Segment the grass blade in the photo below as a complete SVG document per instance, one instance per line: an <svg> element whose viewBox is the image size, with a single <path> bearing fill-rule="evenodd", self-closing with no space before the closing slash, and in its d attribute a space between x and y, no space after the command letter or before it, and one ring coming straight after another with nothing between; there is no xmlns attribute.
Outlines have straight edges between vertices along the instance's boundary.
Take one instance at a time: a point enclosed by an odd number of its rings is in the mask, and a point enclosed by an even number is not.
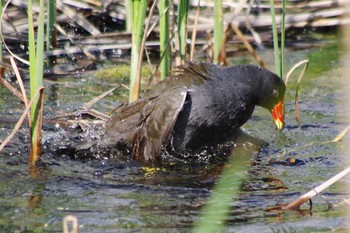
<svg viewBox="0 0 350 233"><path fill-rule="evenodd" d="M224 28L223 19L223 11L222 7L223 1L221 0L216 0L214 4L214 50L214 60L213 58L214 63L219 63L220 52L222 48L223 43L224 33L223 26Z"/></svg>
<svg viewBox="0 0 350 233"><path fill-rule="evenodd" d="M334 138L331 142L338 142L343 139L343 137L347 134L350 129L350 125L348 125L343 131Z"/></svg>
<svg viewBox="0 0 350 233"><path fill-rule="evenodd" d="M186 56L187 38L187 26L188 18L189 4L189 0L179 0L178 13L178 19L177 23L178 29L178 36L179 50L181 62L181 65L184 61Z"/></svg>
<svg viewBox="0 0 350 233"><path fill-rule="evenodd" d="M308 60L304 60L300 62L293 66L291 70L287 73L285 82L286 86L287 86L289 79L291 75L295 70L296 69L301 66L304 65L304 66L300 74L299 75L296 88L295 101L295 118L299 125L301 123L300 118L298 104L298 96L301 80L304 75L309 63L309 61Z"/></svg>
<svg viewBox="0 0 350 233"><path fill-rule="evenodd" d="M136 79L139 80L139 87L141 82L142 64L143 60L143 56L145 49L146 40L148 35L149 35L148 33L143 33L142 39L140 47L138 63L137 68L137 74ZM153 3L149 13L148 19L145 26L144 31L147 32L149 29L150 24L153 14L155 7L157 3L157 0L155 0ZM145 7L147 7L146 5Z"/></svg>
<svg viewBox="0 0 350 233"><path fill-rule="evenodd" d="M132 12L131 1L129 0L124 0L125 7L126 11L125 22L126 20L126 31L128 32L132 32Z"/></svg>
<svg viewBox="0 0 350 233"><path fill-rule="evenodd" d="M274 48L274 52L275 68L276 74L278 74L281 78L281 75L280 70L281 72L280 65L280 55L278 43L279 42L278 38L277 27L275 9L274 0L270 0L270 4L272 21L273 42Z"/></svg>
<svg viewBox="0 0 350 233"><path fill-rule="evenodd" d="M37 40L35 44L34 24L32 8L32 0L28 0L28 16L29 26L28 28L29 46L30 78L30 91L31 99L33 102L31 110L31 139L30 164L35 165L41 155L41 139L42 117L42 98L35 97L35 94L43 84L43 64L44 42L44 15L45 13L44 0L40 0L39 3L40 10L39 12L38 25Z"/></svg>
<svg viewBox="0 0 350 233"><path fill-rule="evenodd" d="M210 233L213 232L224 232L224 225L228 215L229 215L232 201L238 194L241 183L244 178L246 174L247 167L251 158L251 154L247 150L241 149L236 148L230 158L230 159L220 176L220 178L211 195L207 203L202 210L201 215L195 225L193 232L205 233L206 232Z"/></svg>
<svg viewBox="0 0 350 233"><path fill-rule="evenodd" d="M56 0L48 0L48 13L46 38L46 51L49 51L56 48L57 46L57 38L56 31L54 25L56 21Z"/></svg>
<svg viewBox="0 0 350 233"><path fill-rule="evenodd" d="M140 84L140 74L138 74L138 70L139 66L140 58L141 45L144 32L144 24L146 13L147 6L148 0L131 0L132 14L132 21L133 25L132 30L132 49L131 62L130 81L130 85L129 102L134 102L139 98Z"/></svg>
<svg viewBox="0 0 350 233"><path fill-rule="evenodd" d="M280 69L279 73L281 78L283 79L284 71L284 59L285 41L285 24L286 6L286 0L283 0L282 3L282 15L281 32L281 44L280 49L281 47L280 56Z"/></svg>
<svg viewBox="0 0 350 233"><path fill-rule="evenodd" d="M200 10L200 0L198 0L198 4L196 12L195 20L192 34L191 41L190 59L190 61L193 61L194 52L196 36L197 32L198 21Z"/></svg>
<svg viewBox="0 0 350 233"><path fill-rule="evenodd" d="M162 0L160 1L159 2L159 11L160 17L159 21L160 33L159 38L160 36L160 52L161 56L160 69L161 79L163 80L167 77L168 77L170 69L170 49L169 45L170 37L169 39L170 34L169 13L170 0Z"/></svg>

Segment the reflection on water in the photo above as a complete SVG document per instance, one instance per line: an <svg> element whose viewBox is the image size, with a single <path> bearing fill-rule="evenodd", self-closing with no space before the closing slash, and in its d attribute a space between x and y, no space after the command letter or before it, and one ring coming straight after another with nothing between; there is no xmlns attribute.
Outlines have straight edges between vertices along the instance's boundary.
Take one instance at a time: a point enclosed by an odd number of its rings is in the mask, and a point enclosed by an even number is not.
<svg viewBox="0 0 350 233"><path fill-rule="evenodd" d="M30 175L27 165L28 147L28 130L24 127L2 153L0 159L0 232L29 231L62 231L62 217L71 214L78 217L81 232L128 232L142 229L147 232L188 232L215 184L225 162L220 160L217 164L170 163L163 169L144 168L142 164L133 161L101 158L97 159L75 160L65 156L58 156L52 152L54 148L87 135L74 129L47 124L44 130L44 139L47 143L43 161L35 176ZM307 205L303 206L306 211L302 212L280 211L279 207L290 202L306 191L318 185L341 170L346 166L340 151L344 147L344 143L332 143L320 145L320 142L331 140L347 126L346 117L350 114L340 106L344 100L344 94L341 88L341 75L338 69L340 52L336 45L331 44L327 47L306 51L289 51L287 62L291 65L309 56L318 62L310 61L310 70L304 79L300 95L300 112L302 125L298 126L294 119L293 93L295 85L292 80L286 98L287 127L282 133L276 132L268 112L258 107L252 118L243 128L244 132L269 144L258 151L254 146L245 145L245 149L251 154L251 161L238 198L232 202L226 229L231 232L300 232L340 230L350 225L344 217L345 207L336 205L349 195L344 188L344 184L349 184L349 179L343 179L325 191L324 195L313 199L313 208L310 212ZM46 83L46 117L73 111L106 90L104 83L91 77L79 79L59 78L55 84L51 81ZM10 120L17 119L24 106L4 88L0 88L1 117ZM118 106L118 92L103 100L93 107L105 112L111 111L111 106ZM0 125L0 135L3 140L14 125L7 122ZM334 207L330 209L327 202L333 203ZM283 156L282 151L293 151ZM328 52L338 56L327 56ZM232 59L231 64L240 62ZM315 143L310 146L304 146L311 142Z"/></svg>

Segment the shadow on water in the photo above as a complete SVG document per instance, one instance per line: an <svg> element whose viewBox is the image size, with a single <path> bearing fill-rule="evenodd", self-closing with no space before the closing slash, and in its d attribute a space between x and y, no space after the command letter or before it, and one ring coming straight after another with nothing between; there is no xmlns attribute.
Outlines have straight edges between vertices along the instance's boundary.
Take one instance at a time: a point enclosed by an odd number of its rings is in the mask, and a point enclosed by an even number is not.
<svg viewBox="0 0 350 233"><path fill-rule="evenodd" d="M141 230L148 232L188 232L210 194L225 164L225 158L214 163L187 163L172 160L163 168L150 168L134 161L104 158L77 160L64 156L54 154L51 149L89 135L85 132L82 133L71 127L62 127L58 124L47 124L44 129L44 139L46 148L42 163L35 176L31 175L27 166L27 159L29 148L29 138L26 126L22 128L0 157L0 232L13 232L17 230L25 232L41 231L58 232L62 231L62 220L65 215L72 214L78 216L81 232L129 232ZM269 113L257 107L251 120L242 127L244 132L253 137L270 144L259 149L247 143L238 144L251 154L250 164L243 182L238 197L230 204L230 213L226 228L227 232L300 232L340 230L350 226L344 216L345 206L334 206L350 195L343 188L350 180L342 180L324 192L323 197L314 198L312 211L308 211L308 206L304 206L305 212L281 212L279 207L290 202L305 192L342 170L345 166L340 150L344 147L344 143L322 144L320 142L331 140L346 127L349 113L341 107L344 97L339 69L341 53L333 40L327 46L306 51L289 51L287 63L292 64L309 56L322 57L315 66L330 67L326 69L311 69L304 79L299 99L302 123L299 127L294 119L293 90L293 81L287 92L286 101L287 126L282 133L276 132ZM47 82L46 117L73 111L105 90L104 82L93 77L85 77L73 81L69 77ZM0 88L1 118L17 119L24 106L7 92L4 88ZM120 93L113 93L93 107L101 111L107 112L117 105ZM0 134L3 139L14 126L2 120ZM330 47L337 56L326 57ZM266 57L272 57L272 51L266 50ZM241 62L235 57L230 63L236 64ZM282 151L294 150L282 156ZM312 146L302 147L311 142L315 142ZM327 202L333 203L333 208L329 208ZM82 94L77 96L77 90Z"/></svg>

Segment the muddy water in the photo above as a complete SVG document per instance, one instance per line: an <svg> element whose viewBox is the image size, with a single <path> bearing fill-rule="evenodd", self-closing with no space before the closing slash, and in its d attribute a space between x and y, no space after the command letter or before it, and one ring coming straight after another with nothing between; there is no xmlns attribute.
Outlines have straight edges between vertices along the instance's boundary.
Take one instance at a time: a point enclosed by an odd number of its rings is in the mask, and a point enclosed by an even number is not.
<svg viewBox="0 0 350 233"><path fill-rule="evenodd" d="M28 149L28 129L22 128L0 157L0 232L62 232L62 218L69 214L77 216L81 232L189 232L203 205L210 195L221 171L224 163L198 165L179 163L175 165L171 164L163 169L148 169L135 162L116 159L77 160L53 153L51 149L82 136L75 129L61 127L57 124L47 124L44 129L45 151L42 164L35 175L30 175L27 165ZM251 160L238 196L230 205L231 209L226 228L227 232L312 232L342 230L349 226L350 219L344 216L347 207L340 204L343 198L349 198L349 194L345 188L350 179L346 178L329 188L320 196L313 199L313 209L309 211L309 205L305 205L302 212L280 211L278 207L291 201L321 183L346 167L341 151L349 139L349 135L340 143L321 143L333 139L347 126L349 113L342 107L345 100L342 88L341 60L342 52L334 35L321 40L311 48L300 50L288 49L287 54L287 69L302 59L310 59L310 65L301 87L299 98L301 122L300 126L294 119L294 105L295 77L290 82L286 98L287 125L283 132L276 132L270 116L264 109L257 108L251 120L243 126L243 130L252 137L268 142L269 146L259 149L247 145L243 146L251 155ZM66 78L46 82L46 118L69 111L73 111L92 98L109 89L106 81L97 79L92 76L87 76L78 79ZM0 117L8 119L17 119L24 106L1 86ZM111 107L117 105L120 93L116 92L93 107L101 111L110 111ZM10 131L14 124L2 123L0 127L0 135L2 140ZM253 62L249 55L244 55L230 60L231 64ZM268 63L272 64L272 50L260 52Z"/></svg>

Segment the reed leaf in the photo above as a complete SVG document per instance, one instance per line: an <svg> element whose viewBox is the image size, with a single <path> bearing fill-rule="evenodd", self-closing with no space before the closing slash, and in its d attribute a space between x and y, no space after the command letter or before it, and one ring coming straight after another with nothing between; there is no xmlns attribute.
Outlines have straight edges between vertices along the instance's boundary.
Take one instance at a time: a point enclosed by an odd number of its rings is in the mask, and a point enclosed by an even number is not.
<svg viewBox="0 0 350 233"><path fill-rule="evenodd" d="M159 9L159 17L160 17L159 21L160 33L159 37L160 43L160 52L161 56L160 69L161 79L163 80L167 77L168 77L170 69L170 49L169 45L170 37L169 39L170 34L169 15L169 11L170 1L168 0L161 0L158 5Z"/></svg>
<svg viewBox="0 0 350 233"><path fill-rule="evenodd" d="M46 30L47 28L46 37L46 51L49 51L57 47L57 40L56 31L54 25L56 21L56 0L48 0L48 14L47 23Z"/></svg>
<svg viewBox="0 0 350 233"><path fill-rule="evenodd" d="M203 208L201 213L195 225L193 232L200 233L224 232L224 228L225 222L229 214L232 201L238 194L242 181L245 177L251 156L251 154L245 149L236 147L234 151L220 176L220 178L213 191L209 199Z"/></svg>
<svg viewBox="0 0 350 233"><path fill-rule="evenodd" d="M124 1L126 12L125 20L126 22L126 31L128 32L132 32L132 9L131 2L130 0L126 0Z"/></svg>
<svg viewBox="0 0 350 233"><path fill-rule="evenodd" d="M289 79L291 75L295 70L296 69L301 66L304 65L304 66L300 74L299 75L296 88L295 101L295 118L299 125L301 121L299 113L298 102L299 93L300 85L302 78L303 78L308 66L309 62L307 59L306 59L294 65L291 70L287 73L285 82L286 86L287 86Z"/></svg>
<svg viewBox="0 0 350 233"><path fill-rule="evenodd" d="M280 61L279 42L277 29L276 16L275 9L274 0L270 0L271 15L272 21L272 30L273 36L274 54L275 68L276 74L277 74L281 77Z"/></svg>
<svg viewBox="0 0 350 233"><path fill-rule="evenodd" d="M283 0L282 3L282 16L281 33L281 42L280 61L280 69L279 73L281 78L283 79L284 73L284 55L286 34L285 29L285 25L286 7L286 0Z"/></svg>
<svg viewBox="0 0 350 233"><path fill-rule="evenodd" d="M222 47L224 35L224 31L223 16L223 11L222 7L223 1L221 0L217 0L214 4L214 60L213 58L214 63L219 63L219 58Z"/></svg>
<svg viewBox="0 0 350 233"><path fill-rule="evenodd" d="M24 103L27 108L29 104L28 101L27 96L23 82L20 74L16 63L13 57L10 57L10 61L14 72L16 76L18 84L21 90L21 97L23 98L20 98ZM28 114L29 124L31 127L31 118L30 114ZM16 88L15 90L17 91Z"/></svg>
<svg viewBox="0 0 350 233"><path fill-rule="evenodd" d="M195 44L196 36L197 32L198 20L200 12L200 0L198 0L198 3L196 13L195 20L194 24L193 29L191 40L191 44L190 57L190 61L193 61Z"/></svg>
<svg viewBox="0 0 350 233"><path fill-rule="evenodd" d="M178 11L178 18L177 22L178 30L179 53L181 61L181 65L184 61L186 56L187 38L187 24L188 20L189 4L189 0L179 0Z"/></svg>
<svg viewBox="0 0 350 233"><path fill-rule="evenodd" d="M130 85L129 102L134 102L139 98L140 84L140 75L138 74L139 70L138 70L140 59L141 44L142 42L144 31L144 21L145 21L147 5L148 1L146 0L131 0L132 16L132 47L131 62L130 81Z"/></svg>
<svg viewBox="0 0 350 233"><path fill-rule="evenodd" d="M337 142L341 141L348 132L350 129L350 125L348 125L343 131L334 138L331 142Z"/></svg>
<svg viewBox="0 0 350 233"><path fill-rule="evenodd" d="M35 96L37 92L43 84L43 65L44 43L44 15L45 13L44 0L40 0L39 3L40 12L39 13L38 24L37 41L35 41L34 24L32 8L32 0L28 0L28 20L29 24L28 31L29 43L30 83L30 93L31 99L33 103L31 110L31 141L30 164L34 166L39 159L41 155L41 139L42 117L42 99Z"/></svg>

